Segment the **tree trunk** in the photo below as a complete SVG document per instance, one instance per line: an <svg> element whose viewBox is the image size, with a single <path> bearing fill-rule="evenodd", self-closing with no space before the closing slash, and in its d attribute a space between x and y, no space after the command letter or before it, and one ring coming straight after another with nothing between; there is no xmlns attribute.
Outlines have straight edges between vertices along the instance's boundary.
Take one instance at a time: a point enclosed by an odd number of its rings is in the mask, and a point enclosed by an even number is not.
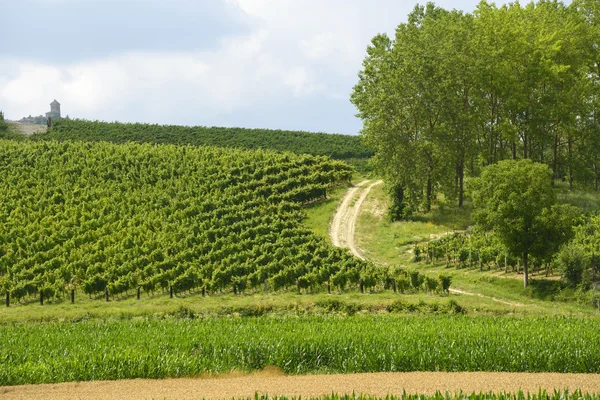
<svg viewBox="0 0 600 400"><path fill-rule="evenodd" d="M524 288L527 288L529 283L528 270L528 255L529 254L525 253L523 255L523 262L524 282Z"/></svg>
<svg viewBox="0 0 600 400"><path fill-rule="evenodd" d="M432 184L431 173L428 173L427 183L426 192L426 200L425 207L427 213L431 210L432 196Z"/></svg>
<svg viewBox="0 0 600 400"><path fill-rule="evenodd" d="M572 140L569 134L568 141L568 153L569 173L569 188L572 189L573 181L573 175L572 156Z"/></svg>
<svg viewBox="0 0 600 400"><path fill-rule="evenodd" d="M554 139L553 148L553 152L552 167L554 179L558 179L557 162L558 151L558 147L559 139L558 134L556 134Z"/></svg>
<svg viewBox="0 0 600 400"><path fill-rule="evenodd" d="M458 182L459 196L458 203L458 207L461 208L463 207L464 195L464 162L461 162L457 167Z"/></svg>

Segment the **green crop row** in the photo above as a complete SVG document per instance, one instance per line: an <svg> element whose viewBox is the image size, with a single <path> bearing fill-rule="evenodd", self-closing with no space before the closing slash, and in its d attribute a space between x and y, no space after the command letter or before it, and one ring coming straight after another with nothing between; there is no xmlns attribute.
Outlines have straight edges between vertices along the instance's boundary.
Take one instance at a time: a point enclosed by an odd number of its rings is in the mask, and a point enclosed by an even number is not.
<svg viewBox="0 0 600 400"><path fill-rule="evenodd" d="M358 316L339 318L328 316L295 317L219 318L149 320L141 318L128 321L88 321L75 323L23 324L0 326L0 385L75 381L196 376L205 373L226 373L234 370L249 371L275 366L289 374L406 371L484 371L600 373L600 320L591 318L532 318L445 316Z"/></svg>
<svg viewBox="0 0 600 400"><path fill-rule="evenodd" d="M278 151L286 151L298 154L309 154L347 160L368 158L373 155L373 151L362 143L360 137L348 135L262 129L257 129L195 126L197 127L157 125L152 124L107 122L63 119L55 122L48 134L40 137L59 140L109 141L116 143L133 142L204 146L213 146L244 149L266 149Z"/></svg>
<svg viewBox="0 0 600 400"><path fill-rule="evenodd" d="M150 294L167 290L179 293L194 291L240 291L268 286L272 290L313 288L335 277L338 287L357 283L367 264L341 249L332 247L301 224L301 204L323 198L330 186L350 179L351 169L344 163L327 158L257 150L247 151L208 147L70 142L0 141L0 293L8 295L11 303L34 298L69 297L69 291L77 289L91 296L125 296L139 290Z"/></svg>

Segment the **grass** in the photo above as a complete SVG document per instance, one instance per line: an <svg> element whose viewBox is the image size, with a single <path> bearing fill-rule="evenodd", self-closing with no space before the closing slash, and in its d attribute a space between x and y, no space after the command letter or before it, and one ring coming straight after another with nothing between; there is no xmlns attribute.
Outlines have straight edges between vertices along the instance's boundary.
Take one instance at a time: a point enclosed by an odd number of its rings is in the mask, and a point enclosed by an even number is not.
<svg viewBox="0 0 600 400"><path fill-rule="evenodd" d="M356 289L347 292L328 294L326 288L321 288L320 292L299 295L294 292L267 294L261 293L234 295L230 293L206 297L196 294L170 299L168 293L151 297L143 296L139 301L133 296L116 299L106 302L102 299L90 299L82 294L77 294L75 304L65 300L61 301L47 302L41 307L37 301L32 301L26 304L13 304L8 308L3 308L0 314L0 325L59 321L74 322L85 320L128 320L139 317L155 319L188 313L198 316L219 317L269 315L280 316L319 315L335 311L340 315L388 313L392 304L403 302L407 307L405 311L426 314L437 313L436 309L444 308L449 301L458 302L467 313L490 314L544 314L537 309L517 310L512 307L496 303L488 299L481 299L453 294L443 296L426 294L421 292L400 294L389 290L380 290L376 292L362 294ZM336 304L336 310L332 309L331 304ZM394 308L393 312L402 311Z"/></svg>
<svg viewBox="0 0 600 400"><path fill-rule="evenodd" d="M303 223L306 226L310 228L313 232L329 241L330 243L329 228L335 212L341 200L348 189L348 186L339 186L327 192L327 200L311 204L305 207L305 211L307 216Z"/></svg>
<svg viewBox="0 0 600 400"><path fill-rule="evenodd" d="M371 191L365 203L363 212L359 218L357 230L357 243L367 257L380 265L398 265L411 269L415 269L432 276L443 273L452 275L454 288L469 292L486 296L475 298L481 301L481 307L474 306L473 311L479 311L489 309L483 299L495 298L509 303L522 304L513 311L518 313L525 312L544 314L558 312L568 314L597 314L597 308L585 297L577 299L577 294L561 288L557 281L557 277L546 278L544 274L531 274L532 283L528 289L523 288L522 275L496 270L481 272L477 269L464 269L446 268L444 261L435 265L414 261L414 247L458 229L462 230L470 225L471 205L467 201L464 208L460 209L447 205L435 208L431 213L415 215L409 221L391 222L385 215L388 205L388 198L382 187L376 187ZM559 196L563 201L580 206L600 207L600 195L581 191L567 191L559 186L556 191L563 191ZM511 305L499 305L499 309L505 309ZM560 299L572 301L555 301ZM503 303L495 301L498 305Z"/></svg>
<svg viewBox="0 0 600 400"><path fill-rule="evenodd" d="M590 318L523 318L452 316L407 316L379 315L338 318L327 315L298 317L218 318L172 318L160 320L140 318L123 321L84 321L77 323L22 324L0 326L0 385L73 381L179 377L237 371L252 371L274 366L289 374L424 371L478 371L600 373L600 320Z"/></svg>

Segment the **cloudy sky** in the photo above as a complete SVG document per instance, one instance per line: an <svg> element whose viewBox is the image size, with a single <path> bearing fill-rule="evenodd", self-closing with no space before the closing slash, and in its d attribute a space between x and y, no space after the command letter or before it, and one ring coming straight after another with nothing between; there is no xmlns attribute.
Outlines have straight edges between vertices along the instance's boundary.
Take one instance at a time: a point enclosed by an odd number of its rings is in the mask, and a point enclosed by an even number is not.
<svg viewBox="0 0 600 400"><path fill-rule="evenodd" d="M2 19L0 26L0 108L9 120L49 112L49 103L56 98L61 104L63 115L96 120L192 125L258 127L357 134L361 127L349 98L370 39L379 32L393 33L396 26L404 21L417 2L408 0L0 0ZM438 0L435 4L450 9L473 10L479 0Z"/></svg>

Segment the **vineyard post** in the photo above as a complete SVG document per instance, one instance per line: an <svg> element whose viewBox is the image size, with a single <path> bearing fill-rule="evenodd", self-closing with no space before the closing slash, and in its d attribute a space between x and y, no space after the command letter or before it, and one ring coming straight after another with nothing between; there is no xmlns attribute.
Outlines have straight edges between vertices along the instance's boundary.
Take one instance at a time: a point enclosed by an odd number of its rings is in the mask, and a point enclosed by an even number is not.
<svg viewBox="0 0 600 400"><path fill-rule="evenodd" d="M105 290L105 298L106 302L109 302L109 294L108 287L106 287Z"/></svg>
<svg viewBox="0 0 600 400"><path fill-rule="evenodd" d="M7 289L6 296L6 307L9 307L10 305L10 293Z"/></svg>
<svg viewBox="0 0 600 400"><path fill-rule="evenodd" d="M70 293L71 299L71 304L74 304L75 302L75 289L72 288Z"/></svg>
<svg viewBox="0 0 600 400"><path fill-rule="evenodd" d="M360 279L360 289L361 293L364 293L364 283L363 279Z"/></svg>
<svg viewBox="0 0 600 400"><path fill-rule="evenodd" d="M264 281L264 287L265 295L268 295L268 278L265 278Z"/></svg>
<svg viewBox="0 0 600 400"><path fill-rule="evenodd" d="M43 306L44 304L43 289L41 290L39 290L40 296L40 305Z"/></svg>
<svg viewBox="0 0 600 400"><path fill-rule="evenodd" d="M141 291L141 287L139 285L137 288L137 300L140 300Z"/></svg>
<svg viewBox="0 0 600 400"><path fill-rule="evenodd" d="M298 279L296 280L297 294L300 295L300 284Z"/></svg>
<svg viewBox="0 0 600 400"><path fill-rule="evenodd" d="M469 249L469 267L472 268L472 250L470 246Z"/></svg>
<svg viewBox="0 0 600 400"><path fill-rule="evenodd" d="M450 267L449 266L449 260L448 247L448 243L446 243L446 251L445 249L446 255L446 268Z"/></svg>
<svg viewBox="0 0 600 400"><path fill-rule="evenodd" d="M171 300L173 297L173 289L172 285L169 285L169 293Z"/></svg>

